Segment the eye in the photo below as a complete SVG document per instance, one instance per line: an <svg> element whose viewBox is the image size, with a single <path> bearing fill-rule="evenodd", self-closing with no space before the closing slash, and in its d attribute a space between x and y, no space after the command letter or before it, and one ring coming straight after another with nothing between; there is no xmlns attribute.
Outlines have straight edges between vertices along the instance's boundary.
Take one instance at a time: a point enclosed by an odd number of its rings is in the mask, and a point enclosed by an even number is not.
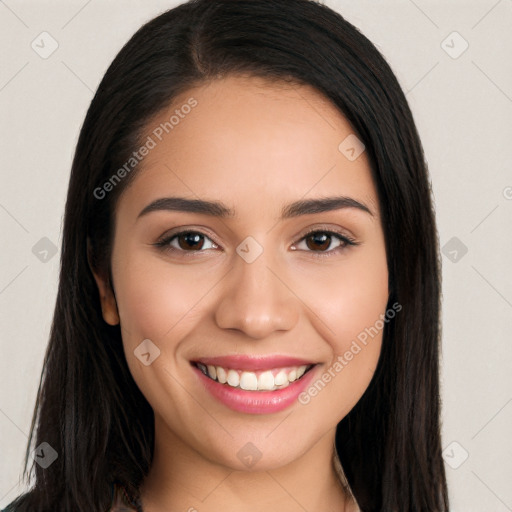
<svg viewBox="0 0 512 512"><path fill-rule="evenodd" d="M325 256L342 251L348 246L354 246L360 244L352 238L332 231L324 230L316 230L308 233L300 240L299 244L292 246L292 250L305 250L308 252L318 252L317 256ZM300 249L301 244L305 245L306 249Z"/></svg>
<svg viewBox="0 0 512 512"><path fill-rule="evenodd" d="M291 247L292 250L301 250L307 252L318 253L314 256L330 256L331 254L341 252L349 246L359 245L359 242L348 236L343 234L327 230L317 230L309 232L296 244ZM162 238L154 244L156 246L166 251L176 253L186 253L203 252L207 249L218 249L219 245L208 236L202 232L190 230L185 230Z"/></svg>
<svg viewBox="0 0 512 512"><path fill-rule="evenodd" d="M208 236L203 233L195 231L182 231L162 239L153 245L172 251L191 252L202 252L203 249L219 248L217 244L211 240Z"/></svg>

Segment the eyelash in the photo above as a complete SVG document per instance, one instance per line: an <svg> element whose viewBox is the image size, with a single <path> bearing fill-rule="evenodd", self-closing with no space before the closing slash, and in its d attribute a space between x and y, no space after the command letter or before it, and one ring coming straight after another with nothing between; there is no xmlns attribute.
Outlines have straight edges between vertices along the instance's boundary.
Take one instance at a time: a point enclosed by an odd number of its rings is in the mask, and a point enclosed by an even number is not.
<svg viewBox="0 0 512 512"><path fill-rule="evenodd" d="M333 236L339 239L342 244L334 249L323 251L302 250L302 252L310 252L316 257L329 257L334 254L338 254L351 246L356 246L361 244L349 236L334 231L319 229L314 229L303 235L299 242L299 243L311 236L318 233ZM195 257L186 253L196 253L205 252L205 250L193 251L194 250L188 251L174 248L169 245L174 239L186 234L197 234L205 237L211 239L211 237L201 231L189 230L183 230L161 239L156 242L153 245L166 252L177 253L184 253L185 257ZM220 246L216 242L212 240L213 244Z"/></svg>

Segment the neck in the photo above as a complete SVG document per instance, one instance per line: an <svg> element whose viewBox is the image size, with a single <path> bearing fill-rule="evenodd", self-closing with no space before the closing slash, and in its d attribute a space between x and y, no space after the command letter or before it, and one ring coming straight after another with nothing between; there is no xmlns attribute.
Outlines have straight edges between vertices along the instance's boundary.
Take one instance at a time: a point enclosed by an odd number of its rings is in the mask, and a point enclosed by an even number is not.
<svg viewBox="0 0 512 512"><path fill-rule="evenodd" d="M144 512L160 512L170 510L209 512L227 512L243 510L249 512L276 510L280 512L295 512L301 509L310 511L341 510L349 512L349 499L342 487L333 464L335 430L329 431L309 450L287 465L260 471L255 469L239 471L207 459L177 438L167 429L162 420L155 415L155 449L151 469L141 488L141 499Z"/></svg>

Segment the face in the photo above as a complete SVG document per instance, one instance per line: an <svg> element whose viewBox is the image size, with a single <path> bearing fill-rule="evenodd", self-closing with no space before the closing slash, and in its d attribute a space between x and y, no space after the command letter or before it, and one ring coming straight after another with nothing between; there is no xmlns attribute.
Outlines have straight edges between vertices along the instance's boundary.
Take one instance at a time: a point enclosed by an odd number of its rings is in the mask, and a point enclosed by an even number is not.
<svg viewBox="0 0 512 512"><path fill-rule="evenodd" d="M311 87L272 84L256 78L228 77L185 92L147 125L147 151L132 182L117 202L111 266L115 298L97 275L105 321L114 324L120 321L126 359L133 377L154 410L158 438L166 437L210 461L235 469L248 469L245 455L261 457L257 468L266 469L283 465L304 455L352 409L369 385L381 351L383 317L388 299L388 270L377 196L365 151L358 156L352 127L337 109ZM171 127L165 124L178 109Z"/></svg>

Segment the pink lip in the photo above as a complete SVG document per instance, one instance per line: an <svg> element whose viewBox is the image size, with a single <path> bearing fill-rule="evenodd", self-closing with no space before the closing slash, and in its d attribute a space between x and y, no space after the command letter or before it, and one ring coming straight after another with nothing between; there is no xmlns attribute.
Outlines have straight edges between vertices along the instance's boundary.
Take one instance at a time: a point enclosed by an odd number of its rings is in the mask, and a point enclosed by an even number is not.
<svg viewBox="0 0 512 512"><path fill-rule="evenodd" d="M249 391L238 388L234 388L226 384L222 384L208 377L200 370L196 366L192 365L193 370L196 372L201 383L210 394L229 408L238 412L253 414L267 414L279 412L289 407L297 401L298 397L310 384L316 372L316 368L312 368L299 379L291 383L285 388L273 391ZM292 360L292 358L280 360L278 366L282 366L284 361L285 363ZM272 366L267 366L261 369L276 367L274 361ZM234 362L229 357L231 365ZM217 363L220 367L224 364ZM265 364L269 364L267 359ZM306 363L301 361L301 365ZM292 365L296 365L295 361Z"/></svg>
<svg viewBox="0 0 512 512"><path fill-rule="evenodd" d="M314 362L288 356L275 355L273 356L258 356L235 355L231 356L223 356L198 359L194 361L207 365L220 366L224 368L253 371L260 370L266 370L283 367L309 365L314 364Z"/></svg>

